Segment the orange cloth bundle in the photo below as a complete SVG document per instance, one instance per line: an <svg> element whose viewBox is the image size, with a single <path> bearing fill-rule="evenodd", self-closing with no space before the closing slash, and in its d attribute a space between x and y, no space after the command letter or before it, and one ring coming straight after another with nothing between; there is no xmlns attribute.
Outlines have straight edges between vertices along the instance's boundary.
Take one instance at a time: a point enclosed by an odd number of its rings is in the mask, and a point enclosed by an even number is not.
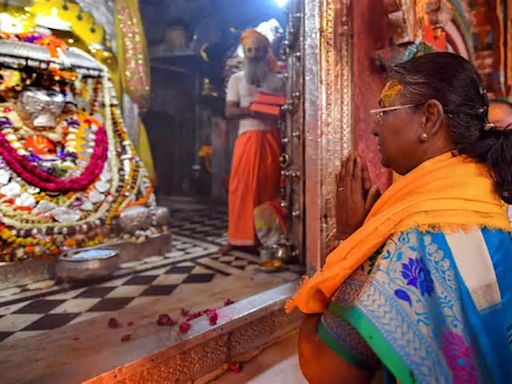
<svg viewBox="0 0 512 384"><path fill-rule="evenodd" d="M271 105L282 106L286 104L287 100L285 96L285 95L266 92L264 92L260 91L259 93L258 91L256 98L255 103L258 103Z"/></svg>
<svg viewBox="0 0 512 384"><path fill-rule="evenodd" d="M281 113L281 107L273 105L257 103L253 103L249 106L250 111L263 114L279 117Z"/></svg>
<svg viewBox="0 0 512 384"><path fill-rule="evenodd" d="M286 303L286 311L290 312L297 306L303 313L322 313L326 308L331 297L340 286L361 264L375 253L387 240L393 234L414 228L421 230L441 230L445 232L483 227L512 231L506 211L506 205L495 192L493 181L486 166L464 156L455 156L451 153L447 153L425 162L393 184L382 196L373 207L361 228L354 233L328 256L322 269L306 280L296 294Z"/></svg>
<svg viewBox="0 0 512 384"><path fill-rule="evenodd" d="M284 95L265 92L260 91L257 95L255 101L248 108L253 112L279 117L281 113L281 108L286 102L286 98Z"/></svg>

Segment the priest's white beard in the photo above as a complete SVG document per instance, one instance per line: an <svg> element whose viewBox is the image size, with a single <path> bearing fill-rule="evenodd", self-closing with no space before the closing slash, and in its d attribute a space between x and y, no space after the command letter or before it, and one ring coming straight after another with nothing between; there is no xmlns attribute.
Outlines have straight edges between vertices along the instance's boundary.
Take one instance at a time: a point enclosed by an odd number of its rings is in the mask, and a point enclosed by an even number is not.
<svg viewBox="0 0 512 384"><path fill-rule="evenodd" d="M245 77L247 82L251 85L257 86L258 87L262 85L266 78L268 74L269 70L266 61L253 61L245 60L244 71Z"/></svg>

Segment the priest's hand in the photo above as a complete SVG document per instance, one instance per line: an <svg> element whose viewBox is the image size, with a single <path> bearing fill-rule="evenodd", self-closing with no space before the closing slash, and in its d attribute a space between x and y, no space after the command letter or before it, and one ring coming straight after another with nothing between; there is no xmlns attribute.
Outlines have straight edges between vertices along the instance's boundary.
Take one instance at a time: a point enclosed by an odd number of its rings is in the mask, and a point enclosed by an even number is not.
<svg viewBox="0 0 512 384"><path fill-rule="evenodd" d="M347 158L343 160L340 168L340 172L336 175L336 237L339 239L345 239L361 227L370 210L380 196L380 191L378 186L372 185L367 166L360 156L355 153L351 152Z"/></svg>

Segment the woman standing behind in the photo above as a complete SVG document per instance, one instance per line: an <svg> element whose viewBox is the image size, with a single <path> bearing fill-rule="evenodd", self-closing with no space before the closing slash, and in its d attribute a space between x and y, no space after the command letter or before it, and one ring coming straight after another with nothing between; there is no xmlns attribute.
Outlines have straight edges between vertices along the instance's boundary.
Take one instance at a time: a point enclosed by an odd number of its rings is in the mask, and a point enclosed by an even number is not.
<svg viewBox="0 0 512 384"><path fill-rule="evenodd" d="M345 241L329 255L323 268L306 282L287 305L288 312L296 307L307 314L300 331L299 354L303 373L311 383L368 383L380 367L386 368L400 383L507 383L512 375L512 355L510 345L512 322L512 232L506 212L506 203L512 203L512 131L498 129L487 121L488 101L480 79L473 65L460 56L448 53L436 53L419 57L393 68L379 100L380 108L372 111L376 117L374 133L378 139L383 165L404 176L379 198L377 188L371 186L364 162L356 155L351 155L343 162L338 180L337 207L337 233Z"/></svg>

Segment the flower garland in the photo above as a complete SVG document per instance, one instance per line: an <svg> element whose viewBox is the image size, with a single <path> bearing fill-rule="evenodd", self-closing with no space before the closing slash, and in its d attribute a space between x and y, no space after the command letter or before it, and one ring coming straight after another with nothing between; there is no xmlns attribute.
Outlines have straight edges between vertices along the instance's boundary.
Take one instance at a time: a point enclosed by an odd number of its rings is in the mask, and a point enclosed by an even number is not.
<svg viewBox="0 0 512 384"><path fill-rule="evenodd" d="M121 210L125 208L132 195L136 193L138 189L140 173L140 165L134 160L135 154L133 146L130 141L126 131L123 125L122 119L117 108L112 107L106 110L106 115L111 118L114 126L112 132L118 139L119 147L117 152L121 154L120 158L124 158L131 163L128 169L122 169L116 164L120 170L119 174L114 174L115 178L120 176L125 180L118 184L118 188L116 191L116 199L113 203L107 215L105 224L108 229L111 226L113 219L120 214ZM105 79L104 87L108 90L109 86ZM109 100L106 93L105 97L106 101ZM123 168L126 164L123 161Z"/></svg>
<svg viewBox="0 0 512 384"><path fill-rule="evenodd" d="M69 154L76 158L77 156L76 152L77 142L77 134L81 124L80 120L72 117L66 119L67 127L68 131L66 135L65 146L65 154Z"/></svg>
<svg viewBox="0 0 512 384"><path fill-rule="evenodd" d="M60 178L40 168L30 161L30 152L25 150L21 138L25 139L34 134L25 121L19 123L15 113L3 110L11 119L0 119L0 156L13 173L14 183L21 185L23 193L31 193L36 203L46 202L53 204L58 208L79 209L84 201L92 203L77 221L57 222L50 212L39 212L36 206L23 206L23 199L0 195L1 220L0 225L0 257L7 261L20 260L33 256L51 257L67 249L92 246L106 242L105 238L117 234L110 232L112 223L124 207L135 205L154 205L153 191L144 169L136 157L136 153L124 127L108 78L105 71L102 90L100 81L96 81L92 107L99 108L99 95L103 96L102 114L105 120L105 126L83 111L76 117L68 115L60 119L63 128L58 140L66 153L76 155L79 166L73 172L76 177ZM101 202L88 196L94 192L103 196ZM84 157L75 151L87 146ZM87 138L86 144L79 142L83 136ZM104 186L97 189L100 181ZM17 126L11 128L13 121ZM105 183L110 186L105 190ZM35 191L30 187L38 187ZM49 156L43 156L43 161Z"/></svg>
<svg viewBox="0 0 512 384"><path fill-rule="evenodd" d="M79 231L83 233L89 231L104 224L109 215L114 216L117 211L115 204L118 200L124 200L125 196L120 193L120 190L127 181L124 177L121 185L119 182L119 177L122 173L119 167L119 156L122 155L126 156L128 147L121 144L123 140L127 140L127 136L122 125L122 121L117 120L120 116L118 110L111 103L110 97L108 92L103 92L104 98L105 127L108 137L108 161L109 167L112 171L111 187L102 203L93 209L91 214L85 218L73 223L60 223L56 222L40 224L23 220L22 222L16 218L3 217L2 221L9 226L27 232L26 236L30 236L30 232L36 230L50 233L50 234L67 231L70 229L74 232ZM66 200L66 196L47 196L44 191L39 193L43 196L40 200L48 200L61 206L62 200ZM108 80L105 77L102 82L108 91ZM79 199L76 193L69 192L67 196L72 193L73 199ZM93 184L89 187L93 189ZM114 110L114 116L111 114Z"/></svg>
<svg viewBox="0 0 512 384"><path fill-rule="evenodd" d="M84 118L81 113L76 117L73 115L67 115L59 120L51 134L47 133L43 136L37 129L30 127L31 123L25 120L22 115L17 109L15 105L2 107L2 112L7 115L0 116L0 128L6 139L9 143L16 151L18 155L26 157L32 162L45 165L51 163L51 171L54 173L66 174L75 167L77 159L77 137L79 129L84 126L88 126L90 128L87 133L89 142L94 142L96 137L96 131L101 124L96 119L88 117ZM61 136L65 137L63 147L55 145L54 141L62 141ZM19 141L19 136L25 139L24 145Z"/></svg>
<svg viewBox="0 0 512 384"><path fill-rule="evenodd" d="M150 198L153 193L154 189L152 185L149 185L147 188L145 193L140 199L132 201L127 204L127 207L134 206L142 206L146 205Z"/></svg>
<svg viewBox="0 0 512 384"><path fill-rule="evenodd" d="M105 66L103 70L102 82L103 98L105 118L106 128L108 140L108 151L111 155L109 159L111 165L111 169L114 170L112 180L113 178L112 184L113 188L118 188L119 184L119 175L117 171L119 168L119 164L118 157L116 156L118 148L116 148L116 140L123 140L128 134L123 130L119 130L118 127L119 122L118 120L119 117L111 112L115 109L111 102L111 92L113 92L113 86L109 81L109 74L108 70ZM116 121L113 121L114 118Z"/></svg>
<svg viewBox="0 0 512 384"><path fill-rule="evenodd" d="M22 238L15 235L11 230L7 228L0 222L0 236L3 241L8 244L14 245L18 247L31 247L40 246L41 253L44 251L48 252L51 254L55 254L59 252L59 249L54 243L43 240L32 238Z"/></svg>
<svg viewBox="0 0 512 384"><path fill-rule="evenodd" d="M18 41L39 45L47 48L52 58L59 58L62 51L68 50L67 44L62 40L53 35L44 34L32 32L28 32L16 34L11 34L3 32L0 35L0 39ZM55 80L63 79L67 81L73 81L78 77L77 73L72 70L62 70L58 64L54 63L50 63L48 69L50 73L54 76Z"/></svg>
<svg viewBox="0 0 512 384"><path fill-rule="evenodd" d="M52 192L80 191L86 188L98 177L102 170L107 159L107 136L104 128L100 127L96 134L96 140L92 156L89 163L80 176L66 179L59 178L48 173L40 169L29 161L26 157L19 155L15 149L10 144L2 132L0 132L0 154L11 169L15 171L21 178L30 184L44 190Z"/></svg>
<svg viewBox="0 0 512 384"><path fill-rule="evenodd" d="M0 193L0 203L4 205L2 208L2 214L9 216L16 216L25 220L30 220L34 222L41 221L47 221L48 217L40 212L34 212L34 210L31 206L17 205L16 203L16 199L6 196Z"/></svg>

